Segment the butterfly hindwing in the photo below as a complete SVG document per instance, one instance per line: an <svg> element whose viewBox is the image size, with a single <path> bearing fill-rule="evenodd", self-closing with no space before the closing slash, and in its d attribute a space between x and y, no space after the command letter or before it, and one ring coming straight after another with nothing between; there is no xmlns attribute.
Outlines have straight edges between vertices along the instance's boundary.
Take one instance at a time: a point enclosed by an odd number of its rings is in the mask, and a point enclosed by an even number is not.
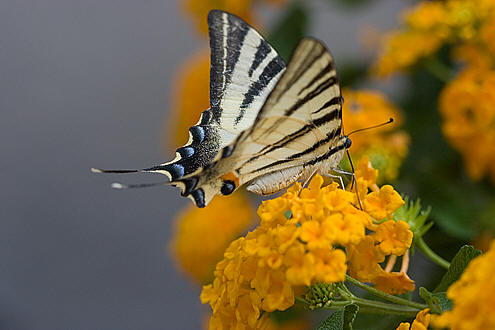
<svg viewBox="0 0 495 330"><path fill-rule="evenodd" d="M202 113L201 117L197 124L189 129L189 141L176 151L176 156L174 160L146 170L167 175L171 181L182 189L183 194L187 194L193 185L189 180L178 180L183 177L191 174L211 163L220 150L232 142L242 131L251 126L266 98L285 69L285 62L259 33L237 16L218 10L211 10L208 16L211 56L210 87L210 108Z"/></svg>
<svg viewBox="0 0 495 330"><path fill-rule="evenodd" d="M228 194L243 184L266 178L272 181L284 179L278 187L283 188L300 176L307 175L314 167L326 162L333 166L335 162L332 157L344 149L341 139L341 95L333 62L331 55L319 41L311 38L306 38L299 43L289 63L287 68L260 110L252 126L241 133L232 143L225 147L217 155L214 162L186 179L195 179L195 187L190 193L197 206L204 206L217 194Z"/></svg>

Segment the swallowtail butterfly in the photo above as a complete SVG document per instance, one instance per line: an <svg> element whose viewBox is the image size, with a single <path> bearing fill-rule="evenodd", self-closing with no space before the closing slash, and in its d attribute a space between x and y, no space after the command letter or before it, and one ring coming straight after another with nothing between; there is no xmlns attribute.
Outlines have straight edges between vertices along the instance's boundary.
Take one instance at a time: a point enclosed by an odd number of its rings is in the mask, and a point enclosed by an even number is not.
<svg viewBox="0 0 495 330"><path fill-rule="evenodd" d="M216 194L229 195L242 185L247 185L247 190L260 194L272 194L285 188L298 180L306 180L315 173L326 175L333 169L337 169L344 154L351 144L351 140L342 133L342 97L332 56L321 42L313 38L305 38L300 41L287 65L265 39L253 28L236 15L214 9L208 16L211 56L210 89L210 108L203 112L197 124L189 129L189 140L187 144L177 149L175 160L140 170L109 170L91 169L95 172L120 173L147 172L164 174L170 179L165 183L180 187L182 195L191 198L198 207L205 207ZM116 184L117 189L126 186Z"/></svg>

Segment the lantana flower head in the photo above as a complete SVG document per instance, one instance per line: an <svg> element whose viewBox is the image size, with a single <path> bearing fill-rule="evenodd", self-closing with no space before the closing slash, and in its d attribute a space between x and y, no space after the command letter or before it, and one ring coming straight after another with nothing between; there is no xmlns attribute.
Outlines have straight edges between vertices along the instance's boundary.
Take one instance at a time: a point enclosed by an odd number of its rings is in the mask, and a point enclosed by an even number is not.
<svg viewBox="0 0 495 330"><path fill-rule="evenodd" d="M406 253L411 243L412 235L406 222L396 222L388 217L404 203L392 187L380 189L376 184L374 175L367 159L363 159L357 167L367 172L365 197L377 201L373 205L373 212L367 212L366 205L361 211L354 192L342 190L336 182L323 187L323 178L317 174L304 190L298 182L292 186L282 196L262 202L258 210L261 221L260 226L245 236L233 242L225 253L224 258L217 266L213 283L204 287L201 297L203 303L210 303L213 312L209 327L231 328L241 324L256 328L264 324L267 312L282 311L293 305L298 288L321 283L335 283L344 281L347 272L376 285L378 289L388 292L403 293L414 289L414 284L403 271L394 273L380 265L388 256L389 262ZM368 186L377 188L375 192L368 193ZM380 219L374 217L379 213Z"/></svg>

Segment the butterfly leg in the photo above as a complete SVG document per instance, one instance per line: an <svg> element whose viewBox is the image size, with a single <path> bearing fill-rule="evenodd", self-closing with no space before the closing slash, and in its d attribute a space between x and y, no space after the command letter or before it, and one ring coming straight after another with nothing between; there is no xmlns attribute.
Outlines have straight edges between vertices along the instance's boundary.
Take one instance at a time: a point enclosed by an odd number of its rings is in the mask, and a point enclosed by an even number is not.
<svg viewBox="0 0 495 330"><path fill-rule="evenodd" d="M315 168L312 172L310 176L305 180L302 186L302 188L306 187L309 183L312 178L316 173L318 170L318 168Z"/></svg>
<svg viewBox="0 0 495 330"><path fill-rule="evenodd" d="M310 181L312 178L316 173L318 169L319 168L315 168L311 173L311 175L306 179L301 187L300 192L299 190L299 195L300 195L303 189L308 186Z"/></svg>
<svg viewBox="0 0 495 330"><path fill-rule="evenodd" d="M361 210L363 209L361 203L359 196L358 190L356 177L354 172L348 172L338 168L333 168L332 171L334 171L336 173L346 175L351 175L354 183L355 181L356 183L355 189L356 191L356 195L359 206ZM339 177L341 180L342 183L342 177ZM344 186L342 184L343 189L345 190ZM352 189L352 184L351 186L351 191Z"/></svg>
<svg viewBox="0 0 495 330"><path fill-rule="evenodd" d="M334 175L328 173L327 176L331 178L339 179L340 183L341 186L344 191L345 189L345 187L343 181L342 176Z"/></svg>
<svg viewBox="0 0 495 330"><path fill-rule="evenodd" d="M351 188L352 190L353 183L356 182L357 182L356 179L355 173L352 172L348 172L343 170L339 168L332 168L332 171L336 173L344 175L348 175L352 177L353 180L351 184Z"/></svg>

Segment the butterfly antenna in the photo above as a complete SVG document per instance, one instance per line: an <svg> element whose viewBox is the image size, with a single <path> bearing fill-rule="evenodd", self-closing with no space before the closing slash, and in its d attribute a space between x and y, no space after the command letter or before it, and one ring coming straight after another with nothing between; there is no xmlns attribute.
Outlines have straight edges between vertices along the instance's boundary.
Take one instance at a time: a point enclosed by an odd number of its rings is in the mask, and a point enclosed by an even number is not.
<svg viewBox="0 0 495 330"><path fill-rule="evenodd" d="M355 175L355 172L352 160L350 154L348 150L346 150L347 156L348 157L351 168L353 174L351 180L351 191L354 184L355 182L355 189L358 203L361 210L363 210L359 195L358 191L358 187Z"/></svg>
<svg viewBox="0 0 495 330"><path fill-rule="evenodd" d="M393 118L388 118L390 119L386 122L376 125L364 128L358 129L354 131L353 131L346 136L349 136L357 132L363 131L365 130L372 129L387 125L393 122L394 121Z"/></svg>
<svg viewBox="0 0 495 330"><path fill-rule="evenodd" d="M111 187L115 189L123 189L140 188L144 188L157 186L166 185L172 183L169 181L164 181L162 182L151 183L137 184L128 184L116 183L112 183ZM96 173L113 173L120 174L131 173L148 172L152 172L156 168L138 169L115 169L107 170L96 168L91 168L91 172Z"/></svg>
<svg viewBox="0 0 495 330"><path fill-rule="evenodd" d="M96 173L116 173L120 174L127 173L136 173L141 172L144 170L130 169L114 169L108 170L96 168L91 168L91 172Z"/></svg>
<svg viewBox="0 0 495 330"><path fill-rule="evenodd" d="M150 183L138 184L130 184L128 185L120 183L112 183L111 187L115 189L126 189L141 188L145 188L158 186L170 184L170 181L165 181L163 182Z"/></svg>

